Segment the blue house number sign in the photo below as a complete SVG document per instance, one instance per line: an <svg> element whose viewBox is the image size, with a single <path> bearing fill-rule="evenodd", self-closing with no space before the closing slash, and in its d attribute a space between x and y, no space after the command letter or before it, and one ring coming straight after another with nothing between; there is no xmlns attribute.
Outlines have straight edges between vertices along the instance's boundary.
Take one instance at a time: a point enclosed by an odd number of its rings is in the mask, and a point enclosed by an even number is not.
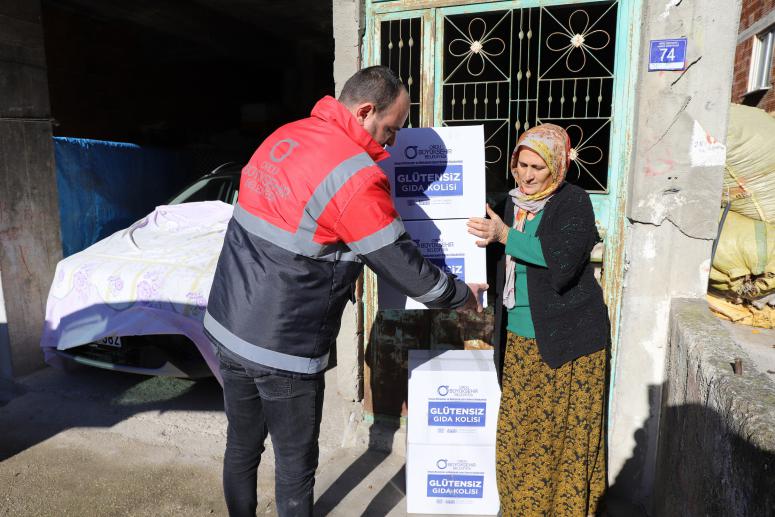
<svg viewBox="0 0 775 517"><path fill-rule="evenodd" d="M686 67L686 60L687 38L682 38L678 39L650 40L649 65L649 71L655 71L668 70L672 71L679 70L684 70Z"/></svg>

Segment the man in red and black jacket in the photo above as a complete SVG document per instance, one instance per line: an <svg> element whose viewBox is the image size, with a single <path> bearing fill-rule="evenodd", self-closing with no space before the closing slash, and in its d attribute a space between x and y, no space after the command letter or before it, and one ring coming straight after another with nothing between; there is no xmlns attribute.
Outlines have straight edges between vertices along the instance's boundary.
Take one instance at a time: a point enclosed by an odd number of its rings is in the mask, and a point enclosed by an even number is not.
<svg viewBox="0 0 775 517"><path fill-rule="evenodd" d="M214 278L204 322L206 331L215 344L220 362L228 426L224 468L224 490L230 516L255 515L257 470L267 433L271 434L276 460L276 501L279 516L312 516L314 475L318 460L318 438L322 409L324 378L330 348L339 331L342 313L364 264L408 296L432 308L469 308L481 310L477 300L484 285L468 286L424 258L404 228L394 206L387 177L376 163L388 156L383 146L392 145L409 112L409 95L399 79L387 67L371 67L360 71L347 81L338 100L328 96L318 101L309 118L282 126L261 144L242 171L238 202L230 221Z"/></svg>

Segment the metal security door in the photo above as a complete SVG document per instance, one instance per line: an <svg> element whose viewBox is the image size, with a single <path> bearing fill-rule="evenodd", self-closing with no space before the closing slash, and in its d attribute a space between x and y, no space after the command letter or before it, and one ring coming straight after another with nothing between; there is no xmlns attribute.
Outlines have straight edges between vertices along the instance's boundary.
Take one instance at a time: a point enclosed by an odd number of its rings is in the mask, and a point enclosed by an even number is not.
<svg viewBox="0 0 775 517"><path fill-rule="evenodd" d="M631 107L629 82L632 76L628 62L628 41L620 33L632 42L633 32L627 25L638 1L594 0L585 2L551 1L468 2L464 6L448 0L404 2L367 2L367 35L364 40L368 64L383 64L397 71L412 94L411 125L446 125L483 124L485 128L488 202L498 202L513 185L508 166L514 144L523 130L547 121L566 127L572 140L572 163L567 180L585 188L592 198L598 224L606 242L606 269L616 265L621 221L621 197L628 144L624 131ZM610 277L602 279L607 292L618 291ZM405 10L407 3L423 9Z"/></svg>
<svg viewBox="0 0 775 517"><path fill-rule="evenodd" d="M367 63L372 64L382 64L394 70L408 89L410 97L410 112L406 127L417 127L433 125L434 90L433 85L433 37L435 33L435 23L433 10L426 9L384 13L378 16L370 32L374 35L364 41L377 54L371 57L367 53Z"/></svg>
<svg viewBox="0 0 775 517"><path fill-rule="evenodd" d="M388 1L367 1L367 28L364 45L367 64L384 64L397 72L410 92L412 106L408 126L446 126L480 124L484 126L487 197L491 205L503 199L513 184L509 169L512 150L521 132L547 121L565 127L571 138L573 159L567 179L587 190L592 200L598 225L605 240L602 281L613 325L613 342L615 347L618 331L618 315L622 273L623 195L630 150L626 135L632 119L634 68L629 63L629 51L639 35L631 23L640 0L593 0L582 2L539 0L491 2L462 2L450 0L414 0L410 2ZM365 329L371 344L384 340L385 322L395 322L400 335L388 340L400 347L402 343L424 341L413 328L462 325L455 315L377 314L375 279L367 276ZM436 340L431 329L427 346L433 347ZM479 322L475 326L485 333L487 325Z"/></svg>
<svg viewBox="0 0 775 517"><path fill-rule="evenodd" d="M601 226L608 227L608 162L612 113L617 1L575 6L540 7L470 12L458 7L437 9L436 22L442 29L442 37L437 41L435 95L435 120L443 125L483 124L485 128L488 193L496 200L514 186L509 167L512 150L519 135L529 128L544 122L551 122L566 128L572 140L572 163L567 180L584 188L595 198L596 213Z"/></svg>

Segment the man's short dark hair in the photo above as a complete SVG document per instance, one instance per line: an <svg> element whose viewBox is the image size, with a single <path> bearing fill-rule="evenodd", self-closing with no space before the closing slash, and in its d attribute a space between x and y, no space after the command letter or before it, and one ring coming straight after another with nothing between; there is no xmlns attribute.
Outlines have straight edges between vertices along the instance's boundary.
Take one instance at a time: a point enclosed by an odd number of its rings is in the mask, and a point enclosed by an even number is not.
<svg viewBox="0 0 775 517"><path fill-rule="evenodd" d="M339 101L346 106L351 106L366 102L374 103L376 112L380 112L391 105L405 88L401 81L392 70L384 66L372 66L360 70L347 80L339 96Z"/></svg>

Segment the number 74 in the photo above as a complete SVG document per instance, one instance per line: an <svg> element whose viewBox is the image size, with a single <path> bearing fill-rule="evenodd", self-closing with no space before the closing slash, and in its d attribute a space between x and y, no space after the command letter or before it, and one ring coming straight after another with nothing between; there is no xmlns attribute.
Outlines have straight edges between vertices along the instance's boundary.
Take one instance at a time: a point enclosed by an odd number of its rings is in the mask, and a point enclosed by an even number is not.
<svg viewBox="0 0 775 517"><path fill-rule="evenodd" d="M665 61L665 57L669 60L671 60L675 59L675 49L673 48L667 49L669 48L664 48L661 50L661 54L660 61Z"/></svg>

